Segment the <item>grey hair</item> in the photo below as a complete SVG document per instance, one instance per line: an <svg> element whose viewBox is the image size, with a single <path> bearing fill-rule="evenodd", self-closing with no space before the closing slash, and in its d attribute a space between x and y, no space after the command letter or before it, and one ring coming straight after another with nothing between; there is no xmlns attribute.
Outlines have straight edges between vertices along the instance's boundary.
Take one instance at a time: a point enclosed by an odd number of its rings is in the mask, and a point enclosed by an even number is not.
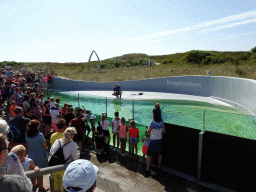
<svg viewBox="0 0 256 192"><path fill-rule="evenodd" d="M9 127L6 121L1 119L0 120L0 133L5 134L3 135L7 135L9 131Z"/></svg>

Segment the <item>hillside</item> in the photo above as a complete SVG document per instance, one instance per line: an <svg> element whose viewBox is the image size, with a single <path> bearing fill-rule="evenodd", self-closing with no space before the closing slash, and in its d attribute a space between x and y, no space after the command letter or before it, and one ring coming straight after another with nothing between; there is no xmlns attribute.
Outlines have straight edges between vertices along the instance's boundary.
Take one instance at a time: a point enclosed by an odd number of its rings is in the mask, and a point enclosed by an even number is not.
<svg viewBox="0 0 256 192"><path fill-rule="evenodd" d="M44 71L47 73L53 73L56 75L79 80L102 82L113 81L120 81L153 78L170 76L193 75L206 75L206 70L211 71L216 76L222 76L241 77L245 78L256 79L256 51L254 47L251 51L245 52L227 52L207 51L193 50L188 52L165 55L150 56L142 53L136 53L128 54L104 60L101 61L101 73L98 73L98 62L96 61L91 62L91 73L87 71L88 66L88 62L80 63L53 63L49 62L43 63L36 62L32 63L24 63L12 61L6 61L0 62L0 66L3 68L7 63L11 64L13 68L20 70L29 69ZM151 59L152 67L147 69L148 59ZM160 63L160 65L153 65L156 63Z"/></svg>

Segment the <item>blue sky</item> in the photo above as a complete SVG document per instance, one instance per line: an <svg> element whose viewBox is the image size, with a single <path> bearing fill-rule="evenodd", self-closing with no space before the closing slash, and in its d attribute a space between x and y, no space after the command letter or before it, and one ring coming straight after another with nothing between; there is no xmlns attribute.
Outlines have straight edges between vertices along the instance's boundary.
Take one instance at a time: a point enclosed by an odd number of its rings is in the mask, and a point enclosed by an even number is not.
<svg viewBox="0 0 256 192"><path fill-rule="evenodd" d="M237 0L216 0L212 1L202 0L76 0L72 1L62 0L0 0L0 61L35 62L87 62L92 51L95 50L101 60L130 53L145 53L149 55L161 55L194 50L237 51L247 51L256 46L256 0L239 1ZM97 59L95 55L91 59L93 60Z"/></svg>

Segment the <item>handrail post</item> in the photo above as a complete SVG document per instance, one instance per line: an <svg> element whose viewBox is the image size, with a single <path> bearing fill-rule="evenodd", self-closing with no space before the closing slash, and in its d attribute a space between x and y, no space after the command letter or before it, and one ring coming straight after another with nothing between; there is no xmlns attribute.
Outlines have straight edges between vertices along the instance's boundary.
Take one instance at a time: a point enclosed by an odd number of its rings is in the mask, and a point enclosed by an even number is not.
<svg viewBox="0 0 256 192"><path fill-rule="evenodd" d="M106 98L106 116L107 114L107 96Z"/></svg>
<svg viewBox="0 0 256 192"><path fill-rule="evenodd" d="M200 182L201 180L201 172L202 156L202 152L203 140L203 136L204 132L200 132L199 135L199 139L198 154L198 160L197 175L197 181Z"/></svg>
<svg viewBox="0 0 256 192"><path fill-rule="evenodd" d="M80 109L80 103L79 92L78 95L78 106Z"/></svg>
<svg viewBox="0 0 256 192"><path fill-rule="evenodd" d="M132 100L132 106L133 116L133 120L135 120L134 117L134 100Z"/></svg>
<svg viewBox="0 0 256 192"><path fill-rule="evenodd" d="M205 111L204 109L203 122L203 133L205 130Z"/></svg>

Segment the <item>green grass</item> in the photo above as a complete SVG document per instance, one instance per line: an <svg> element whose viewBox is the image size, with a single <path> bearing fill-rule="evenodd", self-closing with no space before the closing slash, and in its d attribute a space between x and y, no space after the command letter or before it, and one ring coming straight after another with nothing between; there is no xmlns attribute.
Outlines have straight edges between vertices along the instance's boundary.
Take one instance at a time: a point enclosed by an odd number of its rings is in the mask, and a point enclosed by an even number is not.
<svg viewBox="0 0 256 192"><path fill-rule="evenodd" d="M144 54L128 54L104 60L101 61L102 67L101 73L98 73L98 62L96 61L91 62L91 73L88 72L88 62L80 63L52 63L48 62L44 63L35 63L7 62L9 61L0 62L2 68L8 63L12 64L13 68L20 69L26 66L35 71L42 70L46 73L50 73L59 76L79 80L101 82L134 80L173 76L196 75L206 75L206 69L212 72L214 76L242 77L243 78L256 79L256 53L251 51L245 52L227 52L205 51L200 51L196 50L183 53L179 53L167 55L151 56ZM150 68L146 68L148 59L151 59L152 63L160 63L160 65L154 65Z"/></svg>

